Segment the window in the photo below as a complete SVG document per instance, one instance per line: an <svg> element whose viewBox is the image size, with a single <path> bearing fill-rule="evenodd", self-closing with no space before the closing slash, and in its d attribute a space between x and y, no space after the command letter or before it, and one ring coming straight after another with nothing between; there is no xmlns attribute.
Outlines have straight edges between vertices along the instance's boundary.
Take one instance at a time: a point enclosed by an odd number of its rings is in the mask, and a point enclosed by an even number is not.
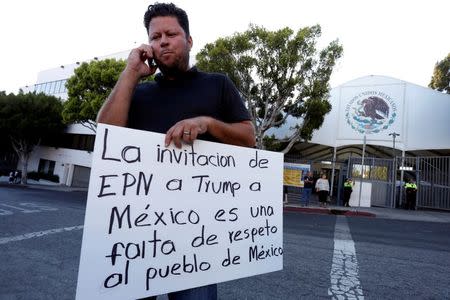
<svg viewBox="0 0 450 300"><path fill-rule="evenodd" d="M37 93L45 93L49 95L54 95L62 93L67 93L67 89L66 89L65 85L67 81L66 79L62 80L48 82L36 84L34 86L34 91Z"/></svg>
<svg viewBox="0 0 450 300"><path fill-rule="evenodd" d="M48 82L47 85L46 90L48 95L49 95L53 94L54 84L54 82Z"/></svg>
<svg viewBox="0 0 450 300"><path fill-rule="evenodd" d="M56 82L55 90L54 92L55 94L59 94L60 93L61 85L61 80L57 81Z"/></svg>
<svg viewBox="0 0 450 300"><path fill-rule="evenodd" d="M388 167L386 166L376 166L364 165L364 169L361 164L353 164L352 175L353 178L361 178L361 172L363 169L363 178L366 179L378 180L383 181L387 181L388 179Z"/></svg>
<svg viewBox="0 0 450 300"><path fill-rule="evenodd" d="M36 84L35 87L35 92L38 93L42 92L42 84Z"/></svg>
<svg viewBox="0 0 450 300"><path fill-rule="evenodd" d="M93 151L95 139L95 135L73 134L63 133L49 137L46 137L46 139L42 141L42 145L50 147L61 148L65 148L77 150L89 151Z"/></svg>
<svg viewBox="0 0 450 300"><path fill-rule="evenodd" d="M48 85L48 90L47 94L51 95L54 94L55 83L56 83L54 80L53 82L49 82Z"/></svg>
<svg viewBox="0 0 450 300"><path fill-rule="evenodd" d="M62 80L61 82L61 86L60 93L67 93L67 89L65 85L66 85L67 81L68 80Z"/></svg>
<svg viewBox="0 0 450 300"><path fill-rule="evenodd" d="M54 175L55 161L43 159L40 159L38 167L38 172L40 173L44 173Z"/></svg>

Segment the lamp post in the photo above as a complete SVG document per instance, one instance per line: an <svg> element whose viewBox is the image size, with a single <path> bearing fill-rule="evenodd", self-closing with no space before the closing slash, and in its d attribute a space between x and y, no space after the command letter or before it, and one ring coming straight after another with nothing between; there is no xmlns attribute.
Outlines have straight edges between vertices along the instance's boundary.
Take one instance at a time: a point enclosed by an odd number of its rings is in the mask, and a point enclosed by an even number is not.
<svg viewBox="0 0 450 300"><path fill-rule="evenodd" d="M360 208L362 191L363 180L364 172L364 166L365 162L364 161L365 157L366 141L366 134L364 134L363 141L363 145L361 163L361 174L359 190L358 204L358 208Z"/></svg>
<svg viewBox="0 0 450 300"><path fill-rule="evenodd" d="M392 204L391 206L395 208L395 200L396 182L396 165L395 146L395 141L397 136L399 136L401 135L395 132L391 132L393 133L389 133L389 136L392 136L393 140L393 150L392 148L393 156L392 175Z"/></svg>
<svg viewBox="0 0 450 300"><path fill-rule="evenodd" d="M393 137L393 158L395 158L395 141L397 136L399 136L401 135L395 132L391 132L393 133L388 133L390 134L388 135Z"/></svg>

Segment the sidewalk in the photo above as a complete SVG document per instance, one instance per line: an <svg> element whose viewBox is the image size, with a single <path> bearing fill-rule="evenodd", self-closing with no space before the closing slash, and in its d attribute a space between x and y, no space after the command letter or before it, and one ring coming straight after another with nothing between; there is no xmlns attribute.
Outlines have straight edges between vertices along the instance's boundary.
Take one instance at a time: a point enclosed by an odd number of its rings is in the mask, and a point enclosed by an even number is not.
<svg viewBox="0 0 450 300"><path fill-rule="evenodd" d="M300 211L306 213L314 213L336 215L355 216L398 220L411 221L436 222L443 223L450 223L450 212L445 212L422 210L406 210L398 208L368 207L347 207L330 205L325 208L321 207L316 203L312 202L308 207L303 207L298 203L289 203L284 203L284 211Z"/></svg>
<svg viewBox="0 0 450 300"><path fill-rule="evenodd" d="M88 188L78 187L70 187L49 181L40 179L39 181L28 179L26 185L22 184L9 184L9 178L6 176L0 176L0 187L3 186L15 187L20 188L26 188L41 189L59 191L69 192L80 191L87 192Z"/></svg>

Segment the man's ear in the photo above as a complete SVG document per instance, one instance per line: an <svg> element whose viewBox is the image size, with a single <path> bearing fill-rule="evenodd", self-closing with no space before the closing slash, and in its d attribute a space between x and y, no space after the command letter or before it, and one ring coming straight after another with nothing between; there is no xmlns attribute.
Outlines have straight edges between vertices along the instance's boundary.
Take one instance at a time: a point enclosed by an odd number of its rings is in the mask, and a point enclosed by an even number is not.
<svg viewBox="0 0 450 300"><path fill-rule="evenodd" d="M189 36L187 39L189 49L190 51L193 45L193 41L192 36Z"/></svg>

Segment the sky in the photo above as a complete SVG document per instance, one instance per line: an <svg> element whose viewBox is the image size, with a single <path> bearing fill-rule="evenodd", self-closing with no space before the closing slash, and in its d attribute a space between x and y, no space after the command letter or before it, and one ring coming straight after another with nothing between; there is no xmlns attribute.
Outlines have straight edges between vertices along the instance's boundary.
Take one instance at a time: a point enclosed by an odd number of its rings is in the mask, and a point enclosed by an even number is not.
<svg viewBox="0 0 450 300"><path fill-rule="evenodd" d="M385 75L424 86L429 84L435 63L445 57L450 51L450 0L379 0L375 1L363 0L278 0L274 1L258 0L228 0L224 1L204 0L174 0L173 3L187 11L190 21L190 29L194 44L192 51L194 55L207 43L213 42L218 38L245 31L251 23L273 30L289 27L296 31L303 27L318 24L322 25L322 36L319 41L319 48L338 38L345 52L335 68L330 83L333 87L365 75ZM0 33L2 38L0 61L0 91L16 92L18 88L36 83L37 72L131 49L147 41L143 20L143 15L151 1L131 0L16 0L12 1L1 1Z"/></svg>

